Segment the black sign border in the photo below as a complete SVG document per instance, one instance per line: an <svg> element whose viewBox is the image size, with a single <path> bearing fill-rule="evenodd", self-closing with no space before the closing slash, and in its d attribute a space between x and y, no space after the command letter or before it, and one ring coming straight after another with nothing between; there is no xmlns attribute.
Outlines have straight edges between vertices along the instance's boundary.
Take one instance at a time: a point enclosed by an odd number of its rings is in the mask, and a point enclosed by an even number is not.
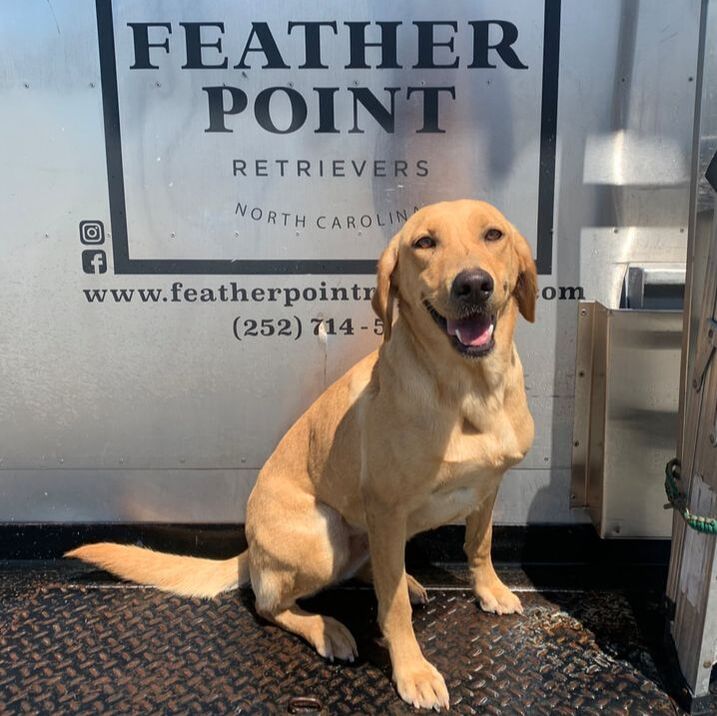
<svg viewBox="0 0 717 716"><path fill-rule="evenodd" d="M114 273L138 275L155 274L242 274L246 275L309 274L374 274L376 260L316 259L279 260L231 259L130 259L129 251L123 169L112 4L112 0L96 0L96 6L108 184L112 238ZM551 274L552 267L559 62L561 0L545 0L538 201L537 232L537 268L541 275Z"/></svg>

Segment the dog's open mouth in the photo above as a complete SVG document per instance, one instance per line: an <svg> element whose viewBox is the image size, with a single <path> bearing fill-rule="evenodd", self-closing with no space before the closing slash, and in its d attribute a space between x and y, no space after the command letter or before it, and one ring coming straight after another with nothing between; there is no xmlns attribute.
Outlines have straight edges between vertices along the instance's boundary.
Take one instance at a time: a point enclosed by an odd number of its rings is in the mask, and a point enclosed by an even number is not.
<svg viewBox="0 0 717 716"><path fill-rule="evenodd" d="M495 346L494 333L496 322L495 316L485 312L476 312L459 319L449 319L439 314L427 300L424 304L436 323L449 337L453 346L462 354L469 357L481 357L487 355Z"/></svg>

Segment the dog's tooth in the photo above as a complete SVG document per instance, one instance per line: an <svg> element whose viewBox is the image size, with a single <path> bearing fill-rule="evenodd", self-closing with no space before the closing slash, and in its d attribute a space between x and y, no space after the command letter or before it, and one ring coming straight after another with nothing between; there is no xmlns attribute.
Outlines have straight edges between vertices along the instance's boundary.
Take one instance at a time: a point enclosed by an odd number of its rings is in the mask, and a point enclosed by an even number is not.
<svg viewBox="0 0 717 716"><path fill-rule="evenodd" d="M463 343L462 337L459 328L456 328L455 335L458 338L459 342Z"/></svg>

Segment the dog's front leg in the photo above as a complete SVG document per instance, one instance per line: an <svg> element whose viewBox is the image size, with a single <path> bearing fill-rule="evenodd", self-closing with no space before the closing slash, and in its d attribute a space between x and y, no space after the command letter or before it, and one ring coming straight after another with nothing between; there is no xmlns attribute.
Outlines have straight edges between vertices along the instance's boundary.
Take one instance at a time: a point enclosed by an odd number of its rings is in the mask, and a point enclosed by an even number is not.
<svg viewBox="0 0 717 716"><path fill-rule="evenodd" d="M519 598L500 580L493 567L491 556L492 530L492 513L497 491L497 485L495 490L480 506L477 510L468 515L466 523L466 535L464 547L467 556L472 579L473 591L484 611L500 614L523 613L523 608Z"/></svg>
<svg viewBox="0 0 717 716"><path fill-rule="evenodd" d="M411 609L405 569L406 515L397 511L395 503L390 505L368 499L365 502L374 585L378 600L378 615L380 627L388 645L393 669L393 680L402 699L416 707L431 708L449 708L449 698L444 679L434 666L424 658L413 631L411 616Z"/></svg>

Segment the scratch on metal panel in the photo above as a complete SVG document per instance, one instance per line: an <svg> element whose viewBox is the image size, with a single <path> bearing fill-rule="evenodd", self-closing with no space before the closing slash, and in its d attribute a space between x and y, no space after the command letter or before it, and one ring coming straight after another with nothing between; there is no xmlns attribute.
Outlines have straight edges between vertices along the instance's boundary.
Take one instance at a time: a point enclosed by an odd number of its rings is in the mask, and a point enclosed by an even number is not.
<svg viewBox="0 0 717 716"><path fill-rule="evenodd" d="M61 33L57 19L54 10L52 6L51 0L46 0L51 13L52 13L53 19L59 36Z"/></svg>

